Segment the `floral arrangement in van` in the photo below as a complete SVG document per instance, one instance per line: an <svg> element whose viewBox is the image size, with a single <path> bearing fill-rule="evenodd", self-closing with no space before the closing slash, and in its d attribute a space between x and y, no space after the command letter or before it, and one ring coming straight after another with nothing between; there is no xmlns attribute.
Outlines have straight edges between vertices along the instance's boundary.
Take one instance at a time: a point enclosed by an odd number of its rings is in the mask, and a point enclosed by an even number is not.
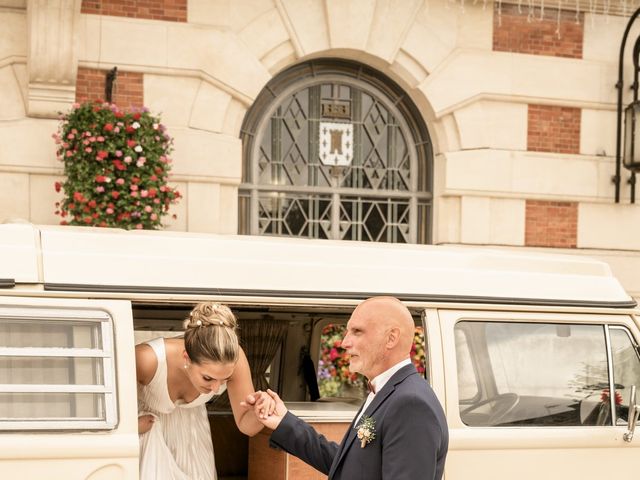
<svg viewBox="0 0 640 480"><path fill-rule="evenodd" d="M160 121L145 108L128 112L122 111L116 105L97 101L73 105L72 111L61 115L58 131L53 135L57 148L57 158L64 163L65 180L54 184L56 191L64 191L64 200L56 204L56 214L62 217L61 224L82 225L131 229L156 229L162 226L161 219L181 196L177 190L167 184L171 166L170 155L173 141Z"/></svg>
<svg viewBox="0 0 640 480"><path fill-rule="evenodd" d="M349 390L363 390L365 383L362 376L356 373L351 373L348 368L349 364L349 357L346 353L346 350L341 347L341 343L345 333L346 326L342 324L329 324L323 328L321 336L320 347L320 358L318 364L318 382L319 392L322 397L349 396Z"/></svg>
<svg viewBox="0 0 640 480"><path fill-rule="evenodd" d="M321 396L351 396L352 392L364 392L365 384L364 379L361 375L348 371L349 357L341 346L342 339L345 333L346 326L342 324L329 324L323 328L320 343L320 356L318 364L318 380L319 392ZM423 327L416 327L410 357L420 374L424 374L426 367L426 360Z"/></svg>

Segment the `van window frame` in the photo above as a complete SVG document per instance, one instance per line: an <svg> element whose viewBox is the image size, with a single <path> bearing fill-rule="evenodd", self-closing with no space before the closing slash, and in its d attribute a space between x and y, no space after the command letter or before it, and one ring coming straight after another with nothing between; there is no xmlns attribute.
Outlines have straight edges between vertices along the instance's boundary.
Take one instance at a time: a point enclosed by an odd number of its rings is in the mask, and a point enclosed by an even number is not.
<svg viewBox="0 0 640 480"><path fill-rule="evenodd" d="M72 430L93 431L114 430L118 424L118 415L115 358L115 338L113 317L105 310L98 308L46 307L4 305L0 307L0 321L9 319L28 322L32 321L45 322L99 324L102 341L101 348L27 347L14 347L0 346L0 357L102 358L101 371L103 381L101 385L63 383L61 384L44 384L40 383L28 384L0 384L0 393L85 393L102 395L104 414L104 419L76 419L70 416L63 419L26 419L12 420L7 417L0 417L0 431L29 431Z"/></svg>
<svg viewBox="0 0 640 480"><path fill-rule="evenodd" d="M598 327L602 329L604 339L605 355L607 363L606 371L608 378L609 391L615 391L614 366L612 355L612 341L610 337L610 330L617 330L624 331L635 349L637 358L640 362L640 351L638 351L638 343L628 325L606 321L581 321L574 319L562 319L563 315L561 313L555 321L549 318L527 318L518 314L510 315L506 312L494 312L500 316L489 315L485 316L478 312L481 316L469 315L462 315L457 318L453 325L454 338L459 323L465 322L482 323L486 324L495 323L516 323L569 325ZM602 427L614 427L619 426L614 403L614 396L609 396L611 415L608 422ZM473 425L465 423L460 417L462 424L469 428L495 428L505 428L499 425ZM478 365L473 363L474 376L476 383L479 387L478 395L482 394L482 385L477 371ZM458 390L457 400L460 407L474 403L468 399L462 399ZM589 425L553 425L553 427L576 428L582 428L589 427ZM537 425L532 425L525 428L550 428L549 426ZM460 332L469 340L466 330ZM508 314L507 318L500 313ZM459 377L456 372L456 383Z"/></svg>

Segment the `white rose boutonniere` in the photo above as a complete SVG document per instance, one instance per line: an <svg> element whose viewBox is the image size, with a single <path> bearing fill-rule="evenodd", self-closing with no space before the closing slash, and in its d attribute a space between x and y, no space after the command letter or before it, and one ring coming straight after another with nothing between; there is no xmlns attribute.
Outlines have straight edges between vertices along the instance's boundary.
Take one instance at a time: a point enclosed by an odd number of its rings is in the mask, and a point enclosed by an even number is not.
<svg viewBox="0 0 640 480"><path fill-rule="evenodd" d="M357 436L361 443L361 448L363 448L375 438L375 420L370 417L363 417L356 428Z"/></svg>

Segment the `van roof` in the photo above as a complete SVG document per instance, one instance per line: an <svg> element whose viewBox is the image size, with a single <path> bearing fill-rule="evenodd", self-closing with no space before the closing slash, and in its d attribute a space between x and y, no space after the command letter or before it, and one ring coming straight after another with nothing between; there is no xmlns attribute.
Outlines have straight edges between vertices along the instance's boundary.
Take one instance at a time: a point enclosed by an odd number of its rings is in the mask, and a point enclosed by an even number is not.
<svg viewBox="0 0 640 480"><path fill-rule="evenodd" d="M390 294L406 300L429 300L631 307L636 304L616 279L606 263L588 258L526 251L517 252L475 248L301 239L278 237L204 234L161 231L136 231L83 227L38 226L15 223L0 225L0 286L10 287L22 283L42 284L46 290L97 291L124 291L146 293L196 293L224 295L245 294L281 296L326 296L338 298L363 298L376 294Z"/></svg>

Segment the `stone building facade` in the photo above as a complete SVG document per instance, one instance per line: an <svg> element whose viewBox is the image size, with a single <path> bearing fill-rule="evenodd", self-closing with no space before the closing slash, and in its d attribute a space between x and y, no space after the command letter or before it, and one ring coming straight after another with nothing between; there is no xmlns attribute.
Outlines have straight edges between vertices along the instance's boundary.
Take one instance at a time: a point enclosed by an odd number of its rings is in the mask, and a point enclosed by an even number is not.
<svg viewBox="0 0 640 480"><path fill-rule="evenodd" d="M429 145L423 175L425 208L419 215L423 233L412 240L438 244L546 249L607 260L632 295L640 296L640 206L630 203L629 172L623 170L619 204L614 201L618 51L634 2L598 2L572 1L565 11L548 2L411 0L0 0L0 219L21 219L44 224L59 223L53 208L59 198L53 187L62 174L51 136L56 130L58 112L68 110L74 102L104 97L105 74L114 67L119 68L113 100L126 109L144 106L161 115L175 141L173 179L185 198L173 210L178 219L168 219L167 229L219 233L255 233L248 225L260 223L246 207L252 194L247 178L250 162L248 120L269 114L268 102L258 102L262 95L291 80L297 66L346 62L354 72L370 72L402 97L415 121L427 128ZM640 32L635 26L629 37L634 41ZM625 90L625 105L632 99Z"/></svg>

